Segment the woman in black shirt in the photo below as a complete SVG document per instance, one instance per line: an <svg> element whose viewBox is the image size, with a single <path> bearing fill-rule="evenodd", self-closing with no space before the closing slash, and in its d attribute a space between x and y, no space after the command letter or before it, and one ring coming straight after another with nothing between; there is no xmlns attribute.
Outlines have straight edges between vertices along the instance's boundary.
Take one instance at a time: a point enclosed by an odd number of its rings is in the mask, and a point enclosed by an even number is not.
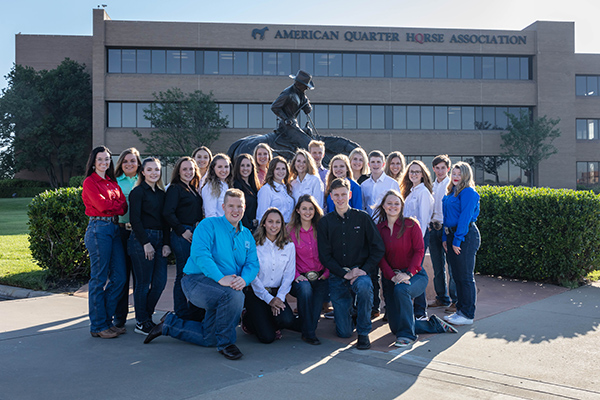
<svg viewBox="0 0 600 400"><path fill-rule="evenodd" d="M135 280L134 295L136 323L134 332L147 335L155 325L152 320L155 307L165 287L167 278L167 258L171 252L170 246L169 227L162 216L165 199L164 185L162 181L161 164L158 159L150 157L145 159L142 163L142 168L136 185L129 195L130 211L130 221L133 231L128 241L128 252L132 260L132 264Z"/></svg>
<svg viewBox="0 0 600 400"><path fill-rule="evenodd" d="M178 317L184 319L202 321L204 314L203 310L197 308L188 302L181 287L181 280L183 276L183 270L190 254L190 250L194 229L203 218L202 198L198 192L198 186L201 178L197 164L191 157L181 157L174 166L170 185L167 191L163 215L169 225L172 229L171 234L171 244L176 260L176 277L173 292L174 310Z"/></svg>
<svg viewBox="0 0 600 400"><path fill-rule="evenodd" d="M256 165L252 157L248 154L241 154L236 158L233 173L234 182L233 187L242 190L245 196L246 208L244 215L241 221L244 226L254 232L258 225L258 222L256 218L257 204L257 194L260 187L256 171Z"/></svg>

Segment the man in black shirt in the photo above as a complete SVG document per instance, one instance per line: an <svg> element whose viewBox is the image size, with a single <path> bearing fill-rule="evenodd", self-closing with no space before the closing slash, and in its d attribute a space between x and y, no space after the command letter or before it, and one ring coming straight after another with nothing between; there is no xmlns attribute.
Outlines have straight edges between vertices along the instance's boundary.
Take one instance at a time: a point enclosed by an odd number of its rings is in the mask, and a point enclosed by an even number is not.
<svg viewBox="0 0 600 400"><path fill-rule="evenodd" d="M373 298L373 286L370 278L371 272L375 270L385 251L382 239L372 220L366 212L348 207L352 194L348 180L337 178L331 184L331 197L335 206L335 212L331 212L322 218L318 224L317 237L320 262L330 271L331 275L329 279L331 300L333 304L336 327L336 332L339 337L350 337L353 330L351 314L353 299L352 293L356 294L357 316L356 328L358 336L357 348L362 350L370 348L370 343L368 335L371 329L371 313Z"/></svg>

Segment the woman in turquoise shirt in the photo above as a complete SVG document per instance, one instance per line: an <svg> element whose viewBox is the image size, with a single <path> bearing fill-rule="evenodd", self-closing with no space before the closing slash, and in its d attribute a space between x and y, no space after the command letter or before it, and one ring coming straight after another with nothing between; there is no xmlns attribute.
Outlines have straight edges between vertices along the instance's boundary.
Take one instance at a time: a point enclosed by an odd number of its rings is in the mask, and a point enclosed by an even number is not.
<svg viewBox="0 0 600 400"><path fill-rule="evenodd" d="M125 196L129 208L129 195L138 179L138 175L141 170L141 163L140 154L137 149L132 147L124 150L120 155L116 164L115 175L118 184ZM132 270L132 262L130 257L125 251L126 269L126 282L118 302L114 320L114 324L119 328L123 328L127 319L128 310L129 286L129 281ZM131 227L129 219L129 211L119 218L119 227L123 248L127 250L127 244L131 231Z"/></svg>

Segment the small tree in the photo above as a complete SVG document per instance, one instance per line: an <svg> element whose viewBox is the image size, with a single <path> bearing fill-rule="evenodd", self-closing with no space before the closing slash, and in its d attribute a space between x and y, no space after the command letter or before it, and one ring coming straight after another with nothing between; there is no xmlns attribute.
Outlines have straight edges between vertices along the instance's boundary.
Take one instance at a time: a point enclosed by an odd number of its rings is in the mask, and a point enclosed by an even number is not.
<svg viewBox="0 0 600 400"><path fill-rule="evenodd" d="M15 65L7 76L8 87L2 90L0 101L0 136L14 138L14 157L17 170L27 169L31 171L42 169L46 171L50 184L54 187L63 186L74 173L81 173L85 165L92 131L92 96L90 76L85 70L85 66L67 58L56 69L37 71L30 67Z"/></svg>
<svg viewBox="0 0 600 400"><path fill-rule="evenodd" d="M153 94L155 100L145 112L145 118L150 121L154 129L148 137L143 137L139 131L135 130L133 132L146 146L146 152L170 161L183 155L190 155L194 149L200 146L210 146L220 135L220 129L227 126L227 119L222 117L217 105L214 101L212 92L207 95L198 90L185 94L178 88L173 88L166 91Z"/></svg>
<svg viewBox="0 0 600 400"><path fill-rule="evenodd" d="M540 162L557 153L557 149L551 143L561 134L560 129L554 127L560 122L560 119L549 119L545 116L538 118L532 118L528 112L521 111L519 117L514 116L513 114L505 113L509 120L509 125L506 132L501 135L503 142L501 146L504 150L501 156L508 158L513 164L523 169L529 177L530 186L535 186L534 177L534 173Z"/></svg>

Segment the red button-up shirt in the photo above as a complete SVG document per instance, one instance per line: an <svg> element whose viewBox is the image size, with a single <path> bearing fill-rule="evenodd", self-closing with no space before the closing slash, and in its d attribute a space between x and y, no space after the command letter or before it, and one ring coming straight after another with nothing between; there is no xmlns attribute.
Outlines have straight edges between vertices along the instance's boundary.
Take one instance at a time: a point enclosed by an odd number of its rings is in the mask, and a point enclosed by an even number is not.
<svg viewBox="0 0 600 400"><path fill-rule="evenodd" d="M85 212L87 216L111 217L117 215L122 215L126 213L128 207L125 196L116 181L112 180L107 175L105 180L94 172L84 180L83 185L82 197L85 207Z"/></svg>
<svg viewBox="0 0 600 400"><path fill-rule="evenodd" d="M399 218L394 224L391 236L387 221L380 222L377 227L384 242L385 248L385 256L380 260L379 266L385 278L391 280L395 275L393 270L401 270L404 272L409 272L414 275L421 270L421 264L424 254L424 243L419 223L412 219L405 219L405 231L401 237L397 239L397 235L401 227L402 218Z"/></svg>
<svg viewBox="0 0 600 400"><path fill-rule="evenodd" d="M312 225L309 230L305 230L300 226L298 237L298 239L294 230L290 230L290 237L296 248L296 268L295 279L300 275L310 271L322 271L324 268L319 259L317 241L314 234ZM329 270L325 269L322 276L324 280L329 277Z"/></svg>

